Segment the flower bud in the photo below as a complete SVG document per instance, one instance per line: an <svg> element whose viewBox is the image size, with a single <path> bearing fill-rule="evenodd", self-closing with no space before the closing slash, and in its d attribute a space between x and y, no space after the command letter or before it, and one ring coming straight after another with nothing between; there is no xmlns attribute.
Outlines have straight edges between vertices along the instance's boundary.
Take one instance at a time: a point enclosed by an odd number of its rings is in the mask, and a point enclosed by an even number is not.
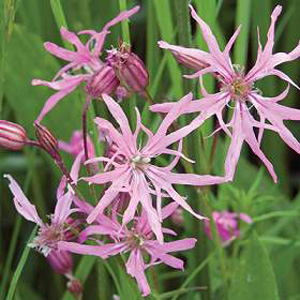
<svg viewBox="0 0 300 300"><path fill-rule="evenodd" d="M35 134L37 139L40 146L55 159L59 156L58 143L56 139L48 129L44 126L37 122L34 123L35 129Z"/></svg>
<svg viewBox="0 0 300 300"><path fill-rule="evenodd" d="M123 99L130 97L130 95L129 91L125 88L121 86L118 86L115 93L118 100L118 104L119 103L123 101Z"/></svg>
<svg viewBox="0 0 300 300"><path fill-rule="evenodd" d="M21 126L17 124L4 120L0 120L0 147L3 147L7 149L14 150L20 150L26 145L28 140L27 135L25 129Z"/></svg>
<svg viewBox="0 0 300 300"><path fill-rule="evenodd" d="M83 289L81 282L77 279L75 277L71 276L69 279L68 284L67 282L67 287L69 291L75 298L75 299L79 299L81 297Z"/></svg>
<svg viewBox="0 0 300 300"><path fill-rule="evenodd" d="M108 94L110 94L115 91L119 84L120 83L113 68L107 65L104 65L90 77L86 84L86 85L85 89L88 94L95 98L100 98L103 93Z"/></svg>
<svg viewBox="0 0 300 300"><path fill-rule="evenodd" d="M126 159L126 157L122 154L115 154L117 153L119 149L117 145L114 143L108 143L106 148L105 150L104 157L111 158L115 157L114 158L114 162L121 164L125 163Z"/></svg>
<svg viewBox="0 0 300 300"><path fill-rule="evenodd" d="M107 60L108 64L114 68L118 77L121 82L121 84L125 86L128 91L133 92L140 92L145 90L149 83L149 78L147 70L142 60L135 54L131 51L131 47L124 43L117 49L113 49L108 51L108 55Z"/></svg>
<svg viewBox="0 0 300 300"><path fill-rule="evenodd" d="M186 54L178 52L174 50L171 51L171 52L178 62L180 64L187 68L198 71L207 67L209 65L200 60L196 57L194 57L191 55Z"/></svg>
<svg viewBox="0 0 300 300"><path fill-rule="evenodd" d="M181 208L177 208L171 216L171 219L173 223L179 226L182 226L184 223L183 210Z"/></svg>
<svg viewBox="0 0 300 300"><path fill-rule="evenodd" d="M73 266L73 261L72 256L69 252L62 250L52 250L47 257L47 259L51 266L54 271L59 274L66 274L71 273Z"/></svg>

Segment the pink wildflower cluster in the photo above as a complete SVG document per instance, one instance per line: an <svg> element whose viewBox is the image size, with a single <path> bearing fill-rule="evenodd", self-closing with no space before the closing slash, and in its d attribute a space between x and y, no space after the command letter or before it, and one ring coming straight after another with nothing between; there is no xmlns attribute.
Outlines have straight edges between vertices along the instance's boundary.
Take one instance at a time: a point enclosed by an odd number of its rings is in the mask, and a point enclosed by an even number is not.
<svg viewBox="0 0 300 300"><path fill-rule="evenodd" d="M239 220L248 223L253 223L252 218L246 214L242 213L239 214L226 211L217 212L219 211L214 211L212 215L213 222L215 223L217 231L223 245L229 245L232 241L240 236L239 224ZM206 233L211 240L212 236L211 227L209 221L205 221L205 227Z"/></svg>
<svg viewBox="0 0 300 300"><path fill-rule="evenodd" d="M77 34L61 28L61 36L75 47L76 51L67 50L52 43L45 43L45 49L55 56L68 62L50 82L37 79L33 80L32 85L45 85L58 91L48 99L35 124L37 141L28 140L25 130L18 125L3 120L0 126L0 145L13 150L20 150L26 145L38 147L49 153L64 175L57 191L57 202L49 223L44 223L37 213L35 206L30 203L14 179L9 175L4 175L10 182L9 187L13 194L16 209L26 219L37 224L39 229L36 237L29 245L46 256L54 270L68 278L70 291L80 293L82 287L72 274L72 253L98 256L103 259L120 254L126 255L126 272L134 277L143 296L149 295L151 291L145 272L150 267L163 263L173 268L183 269L183 261L170 254L194 248L196 241L193 237L174 240L176 232L164 226L164 222L172 215L175 222L183 223L183 210L205 222L207 235L211 238L211 230L209 222L214 221L223 244L227 244L240 235L238 219L248 223L253 222L248 215L226 212L214 212L210 221L190 206L190 199L176 191L176 185L186 185L200 187L225 183L233 179L244 140L266 166L276 182L277 178L273 167L260 148L260 144L265 129L275 130L289 146L300 153L300 145L282 122L287 119L300 120L300 110L285 107L276 103L286 97L289 87L279 96L272 98L263 97L254 85L257 80L269 75L274 75L299 88L290 78L275 67L284 62L294 60L300 56L300 45L289 53L272 53L275 23L282 9L278 5L272 13L267 43L264 48L259 44L257 60L253 68L247 73L230 61L229 53L239 32L238 28L222 52L208 25L191 9L192 16L198 23L210 52L171 45L162 41L158 43L160 47L171 50L178 62L197 71L191 78L199 78L208 73L216 77L220 83L220 90L214 94L208 94L202 85L203 98L195 101L191 92L177 102L152 105L151 111L165 113L156 131L152 132L141 120L140 111L136 109L136 125L133 131L124 110L112 97L117 90L116 96L138 93L142 96L149 95L146 89L149 82L148 73L141 59L134 54L129 45L121 43L118 49L108 50L106 59L102 59L104 42L110 27L131 16L139 10L138 6L122 13L106 24L101 32L90 30L81 31L78 35L87 34L91 37L83 44ZM113 118L113 122L98 116L93 120L102 136L99 140L107 146L100 157L86 131L86 120L83 116L83 131L75 131L69 143L56 140L47 128L40 124L45 115L61 100L84 82L87 104L94 98L101 99ZM221 176L185 173L183 161L194 163L183 149L183 140L213 114L217 117L221 129L232 138L225 163L225 174ZM79 174L85 165L87 171L79 180L102 187L101 195L97 195L98 202L93 207L90 200L82 197L78 187ZM72 154L74 161L70 174L62 161L59 149ZM179 126L178 118L184 113L200 112L198 116L183 126ZM223 118L223 109L233 102L235 112L227 124ZM248 107L249 102L254 106L260 117L259 122L252 116ZM258 135L253 131L258 127ZM84 116L88 105L83 109ZM94 166L91 173L90 165Z"/></svg>

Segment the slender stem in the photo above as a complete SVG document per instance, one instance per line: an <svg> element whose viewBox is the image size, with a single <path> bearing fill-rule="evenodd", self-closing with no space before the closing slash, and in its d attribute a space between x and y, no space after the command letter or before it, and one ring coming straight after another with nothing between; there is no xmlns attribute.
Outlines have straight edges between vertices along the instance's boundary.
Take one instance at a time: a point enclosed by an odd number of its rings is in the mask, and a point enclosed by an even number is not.
<svg viewBox="0 0 300 300"><path fill-rule="evenodd" d="M210 154L209 158L208 169L208 173L210 173L211 172L213 167L214 157L216 152L217 146L218 141L219 133L215 133L213 137L213 141Z"/></svg>
<svg viewBox="0 0 300 300"><path fill-rule="evenodd" d="M32 232L24 249L22 255L20 259L16 270L11 281L6 300L10 300L14 299L14 295L16 290L18 281L21 275L23 269L27 260L31 248L26 245L31 242L36 234L37 227L36 225Z"/></svg>
<svg viewBox="0 0 300 300"><path fill-rule="evenodd" d="M130 44L130 34L128 22L130 21L126 20L123 20L121 24L122 31L122 35L123 41L127 43L128 44ZM119 0L119 4L120 10L121 11L127 10L127 5L126 0Z"/></svg>
<svg viewBox="0 0 300 300"><path fill-rule="evenodd" d="M82 115L82 126L83 144L84 148L85 160L86 162L89 158L88 143L87 124L87 114L91 101L91 99L88 95L84 103ZM90 190L91 195L95 200L96 202L97 198L96 193L94 186L91 186L89 190ZM89 176L92 176L93 172L89 164L86 164L86 169Z"/></svg>
<svg viewBox="0 0 300 300"><path fill-rule="evenodd" d="M146 97L146 98L150 104L150 105L154 105L155 103L155 101L150 94L148 90L149 89L145 89L144 94Z"/></svg>
<svg viewBox="0 0 300 300"><path fill-rule="evenodd" d="M86 162L89 158L88 148L87 141L87 113L89 106L91 102L91 98L87 97L86 101L84 103L82 115L82 126L83 142L84 148L85 160ZM87 169L89 173L89 168L87 164Z"/></svg>
<svg viewBox="0 0 300 300"><path fill-rule="evenodd" d="M211 253L205 260L204 259L200 265L195 269L194 270L188 277L184 282L179 289L177 294L175 295L174 296L171 300L177 300L182 291L188 286L201 270L207 265L209 261L215 253Z"/></svg>
<svg viewBox="0 0 300 300"><path fill-rule="evenodd" d="M226 260L224 250L221 244L217 228L212 215L213 213L213 209L209 201L208 196L208 188L203 188L198 190L201 195L205 205L206 210L206 214L210 220L210 225L212 233L213 241L214 244L217 251L220 268L223 280L223 298L221 298L225 300L228 299L228 281L227 270L225 260Z"/></svg>

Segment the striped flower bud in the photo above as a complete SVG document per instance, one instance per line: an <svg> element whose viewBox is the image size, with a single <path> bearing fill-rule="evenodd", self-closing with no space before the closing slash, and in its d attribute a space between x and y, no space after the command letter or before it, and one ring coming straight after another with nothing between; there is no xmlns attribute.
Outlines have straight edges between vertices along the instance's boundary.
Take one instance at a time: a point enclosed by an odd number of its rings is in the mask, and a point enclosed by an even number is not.
<svg viewBox="0 0 300 300"><path fill-rule="evenodd" d="M116 90L120 83L113 68L107 65L104 65L90 77L86 84L85 91L94 98L100 98L103 93L108 94L110 94Z"/></svg>
<svg viewBox="0 0 300 300"><path fill-rule="evenodd" d="M0 120L0 147L2 147L11 150L20 150L27 144L28 140L27 135L25 129L21 126L17 124L4 120Z"/></svg>
<svg viewBox="0 0 300 300"><path fill-rule="evenodd" d="M108 55L107 60L108 64L114 68L119 79L121 83L128 91L133 92L141 92L145 90L149 83L149 76L146 68L144 63L136 54L131 51L131 47L123 42L118 49L113 49L108 51Z"/></svg>
<svg viewBox="0 0 300 300"><path fill-rule="evenodd" d="M72 256L68 251L62 250L52 250L47 257L47 259L51 266L54 271L59 274L68 274L72 272L73 265L73 261Z"/></svg>
<svg viewBox="0 0 300 300"><path fill-rule="evenodd" d="M35 129L35 134L39 144L43 149L55 159L59 156L59 153L58 142L56 139L48 129L44 126L37 122L34 123Z"/></svg>

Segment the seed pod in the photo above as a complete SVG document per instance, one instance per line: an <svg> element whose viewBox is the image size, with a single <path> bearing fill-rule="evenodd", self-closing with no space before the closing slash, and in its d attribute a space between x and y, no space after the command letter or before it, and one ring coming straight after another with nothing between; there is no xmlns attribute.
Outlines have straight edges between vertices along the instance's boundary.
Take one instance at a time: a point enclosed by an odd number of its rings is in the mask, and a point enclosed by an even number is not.
<svg viewBox="0 0 300 300"><path fill-rule="evenodd" d="M17 124L4 120L0 120L0 147L2 147L11 150L20 150L27 144L28 140L27 135L25 129L21 126Z"/></svg>
<svg viewBox="0 0 300 300"><path fill-rule="evenodd" d="M85 89L88 94L95 98L100 98L103 93L108 94L110 94L116 90L120 83L118 78L113 68L107 65L104 65L90 77L91 78L87 81Z"/></svg>
<svg viewBox="0 0 300 300"><path fill-rule="evenodd" d="M119 79L122 85L130 92L141 92L145 90L149 83L149 77L148 72L143 62L136 54L131 51L131 47L123 42L118 49L113 49L108 51L108 55L107 60L108 64L114 68Z"/></svg>

